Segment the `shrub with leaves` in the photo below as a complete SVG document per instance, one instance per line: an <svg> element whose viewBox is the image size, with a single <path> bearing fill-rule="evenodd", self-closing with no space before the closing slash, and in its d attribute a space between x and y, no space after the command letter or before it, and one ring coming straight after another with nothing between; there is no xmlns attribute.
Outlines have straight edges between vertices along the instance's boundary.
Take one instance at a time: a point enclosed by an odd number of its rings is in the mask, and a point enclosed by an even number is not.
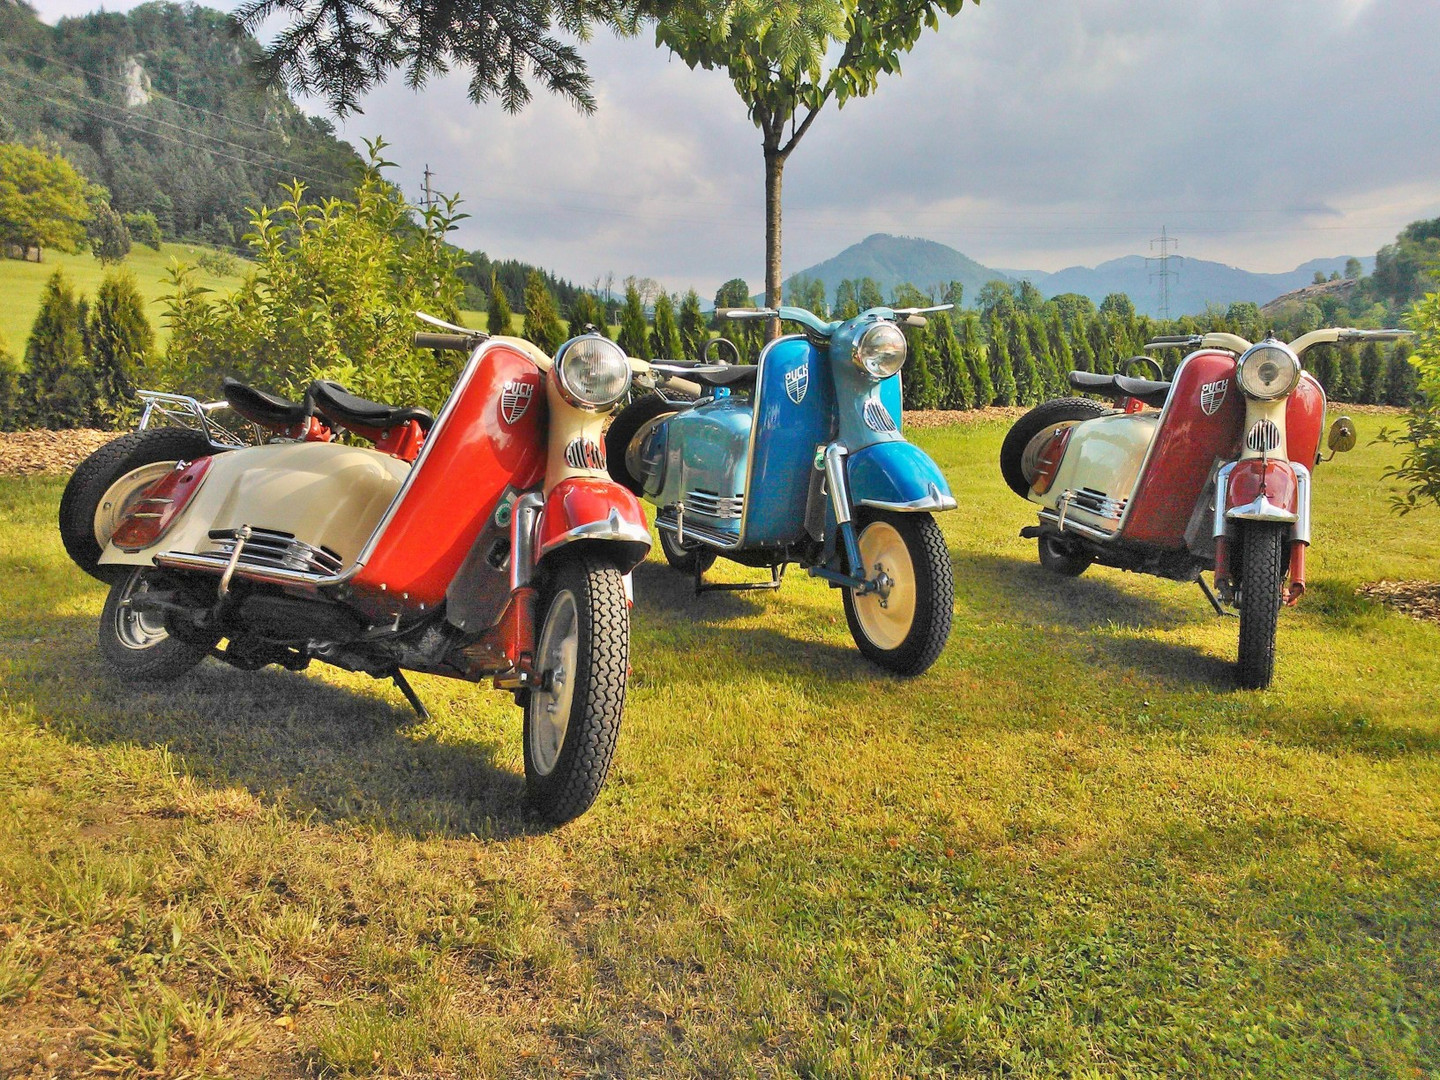
<svg viewBox="0 0 1440 1080"><path fill-rule="evenodd" d="M288 184L284 202L250 212L252 231L245 237L257 264L234 293L218 300L197 283L193 267L172 266L170 295L164 299L171 336L163 368L167 387L214 395L224 374L282 393L297 395L315 378L335 379L358 395L382 401L439 408L456 376L451 360L413 346L414 311L422 310L456 322L462 287L457 271L464 254L442 242L460 218L454 197L418 214L382 176L381 141L369 144L369 163L352 199L306 203L303 183Z"/></svg>
<svg viewBox="0 0 1440 1080"><path fill-rule="evenodd" d="M1440 505L1440 293L1431 293L1417 302L1404 321L1417 333L1415 349L1409 360L1419 372L1419 398L1412 406L1403 431L1382 430L1379 439L1399 445L1401 452L1400 463L1387 469L1384 475L1405 485L1405 489L1392 497L1392 507L1402 515L1428 502ZM1404 363L1398 354L1391 363Z"/></svg>

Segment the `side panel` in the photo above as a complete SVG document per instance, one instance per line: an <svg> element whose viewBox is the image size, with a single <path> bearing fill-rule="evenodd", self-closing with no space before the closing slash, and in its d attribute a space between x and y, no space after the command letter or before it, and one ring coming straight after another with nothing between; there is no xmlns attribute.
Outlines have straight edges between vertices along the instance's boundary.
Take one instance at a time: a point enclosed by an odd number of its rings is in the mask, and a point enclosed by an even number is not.
<svg viewBox="0 0 1440 1080"><path fill-rule="evenodd" d="M539 526L538 554L541 559L575 542L603 542L617 564L627 572L644 559L651 545L649 529L640 501L627 489L611 481L585 477L570 477L556 485L547 497Z"/></svg>
<svg viewBox="0 0 1440 1080"><path fill-rule="evenodd" d="M1287 456L1308 468L1313 468L1317 462L1324 424L1326 407L1326 396L1319 382L1309 372L1304 372L1295 390L1287 401L1285 427Z"/></svg>
<svg viewBox="0 0 1440 1080"><path fill-rule="evenodd" d="M892 508L910 507L916 510L935 511L955 508L955 502L942 471L923 450L907 442L888 442L874 444L846 457L851 500L854 505L882 505Z"/></svg>
<svg viewBox="0 0 1440 1080"><path fill-rule="evenodd" d="M679 413L664 423L657 436L665 456L663 467L664 487L655 499L657 506L669 508L683 501L687 518L717 531L737 536L740 527L739 512L747 486L747 472L753 414L751 403L745 398L730 395Z"/></svg>
<svg viewBox="0 0 1440 1080"><path fill-rule="evenodd" d="M814 348L803 336L787 336L774 341L762 352L754 395L755 430L752 435L743 525L744 544L748 547L778 546L798 542L805 533L805 514L816 447L831 441L835 398L828 351Z"/></svg>
<svg viewBox="0 0 1440 1080"><path fill-rule="evenodd" d="M1238 456L1245 412L1245 400L1235 381L1235 357L1223 352L1197 352L1184 360L1174 376L1172 388L1161 417L1150 456L1131 499L1122 533L1127 539L1169 548L1183 548L1186 528L1216 460L1233 460Z"/></svg>
<svg viewBox="0 0 1440 1080"><path fill-rule="evenodd" d="M1140 470L1154 440L1159 414L1152 412L1130 414L1110 414L1077 423L1070 430L1071 434L1051 485L1043 495L1030 497L1049 509L1058 509L1059 500L1068 491L1089 490L1120 506L1132 496ZM1119 517L1092 513L1082 504L1067 507L1067 516L1110 533L1116 529Z"/></svg>
<svg viewBox="0 0 1440 1080"><path fill-rule="evenodd" d="M352 586L357 603L378 614L420 610L438 604L473 543L508 491L523 491L538 485L545 475L547 404L543 376L530 356L509 342L493 340L483 347L472 370L461 381L422 451L413 479L402 493L389 522Z"/></svg>

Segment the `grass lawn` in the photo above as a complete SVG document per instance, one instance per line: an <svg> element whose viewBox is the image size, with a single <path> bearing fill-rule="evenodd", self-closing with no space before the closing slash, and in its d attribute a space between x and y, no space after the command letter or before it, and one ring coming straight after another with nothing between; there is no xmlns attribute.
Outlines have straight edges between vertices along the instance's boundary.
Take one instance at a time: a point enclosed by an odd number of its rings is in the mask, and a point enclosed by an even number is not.
<svg viewBox="0 0 1440 1080"><path fill-rule="evenodd" d="M92 639L103 591L66 562L53 526L59 479L0 480L0 556L11 616L0 627L0 1074L73 1075L91 1068L132 1076L417 1076L911 1077L915 1076L1436 1077L1440 1068L1440 628L1388 612L1354 593L1367 580L1437 577L1440 512L1391 517L1381 473L1394 451L1369 444L1382 419L1360 417L1361 449L1318 470L1309 596L1281 619L1276 687L1260 694L1233 689L1234 619L1217 620L1197 589L1096 568L1075 581L1044 576L1018 529L1032 518L997 476L998 422L916 432L951 477L962 509L941 518L957 573L955 636L934 670L911 683L883 676L855 653L835 593L793 571L778 594L690 596L688 585L653 559L635 574L633 678L616 765L596 807L566 829L534 832L519 817L520 713L495 691L415 676L434 719L419 724L391 687L336 671L240 673L211 662L166 688L119 685L102 671Z"/></svg>
<svg viewBox="0 0 1440 1080"><path fill-rule="evenodd" d="M89 252L69 254L47 250L40 264L11 259L0 259L0 340L20 360L39 307L44 286L57 268L63 268L77 292L93 298L105 272L97 258ZM122 265L134 274L141 294L147 301L147 313L161 343L168 336L161 322L162 308L157 300L170 291L164 277L172 259L195 264L204 247L181 243L164 243L158 252L139 244L134 245ZM219 278L202 271L196 279L201 285L222 292L233 290L240 282L239 276ZM249 265L241 260L242 271Z"/></svg>

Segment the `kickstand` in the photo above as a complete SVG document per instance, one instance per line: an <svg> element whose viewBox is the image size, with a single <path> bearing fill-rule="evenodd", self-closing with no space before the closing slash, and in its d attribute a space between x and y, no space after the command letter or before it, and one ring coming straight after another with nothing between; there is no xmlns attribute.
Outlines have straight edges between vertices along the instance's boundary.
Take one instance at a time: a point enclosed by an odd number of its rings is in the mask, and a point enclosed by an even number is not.
<svg viewBox="0 0 1440 1080"><path fill-rule="evenodd" d="M1197 582L1201 590L1215 611L1217 615L1223 618L1230 614L1232 614L1225 611L1216 595L1203 579L1203 577L1198 577Z"/></svg>
<svg viewBox="0 0 1440 1080"><path fill-rule="evenodd" d="M413 688L400 669L396 668L390 673L390 677L420 719L426 721L430 720L430 715Z"/></svg>
<svg viewBox="0 0 1440 1080"><path fill-rule="evenodd" d="M707 583L703 581L702 573L697 566L695 577L695 594L714 591L751 591L776 590L780 588L786 564L782 563L770 566L771 580L766 582L728 583Z"/></svg>

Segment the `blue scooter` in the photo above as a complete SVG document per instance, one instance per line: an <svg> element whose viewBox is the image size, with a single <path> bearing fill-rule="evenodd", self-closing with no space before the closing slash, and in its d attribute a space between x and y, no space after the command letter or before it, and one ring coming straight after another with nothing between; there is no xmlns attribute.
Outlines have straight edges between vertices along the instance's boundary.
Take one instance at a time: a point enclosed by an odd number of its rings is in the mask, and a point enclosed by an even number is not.
<svg viewBox="0 0 1440 1080"><path fill-rule="evenodd" d="M929 308L872 308L847 321L828 322L801 308L723 310L716 314L733 319L781 319L804 329L766 344L756 364L656 361L652 367L701 391L698 401L655 393L639 399L618 414L607 435L608 468L613 478L656 506L655 525L668 563L695 578L696 590L778 588L786 564L797 563L841 590L848 626L862 654L885 669L916 676L932 666L948 639L953 615L953 572L944 539L931 513L957 507L945 478L932 459L902 436L900 372L908 346L898 323L924 325L923 313L951 305ZM704 583L703 574L718 557L772 571L768 582L741 585ZM731 343L719 338L706 349L720 348Z"/></svg>

